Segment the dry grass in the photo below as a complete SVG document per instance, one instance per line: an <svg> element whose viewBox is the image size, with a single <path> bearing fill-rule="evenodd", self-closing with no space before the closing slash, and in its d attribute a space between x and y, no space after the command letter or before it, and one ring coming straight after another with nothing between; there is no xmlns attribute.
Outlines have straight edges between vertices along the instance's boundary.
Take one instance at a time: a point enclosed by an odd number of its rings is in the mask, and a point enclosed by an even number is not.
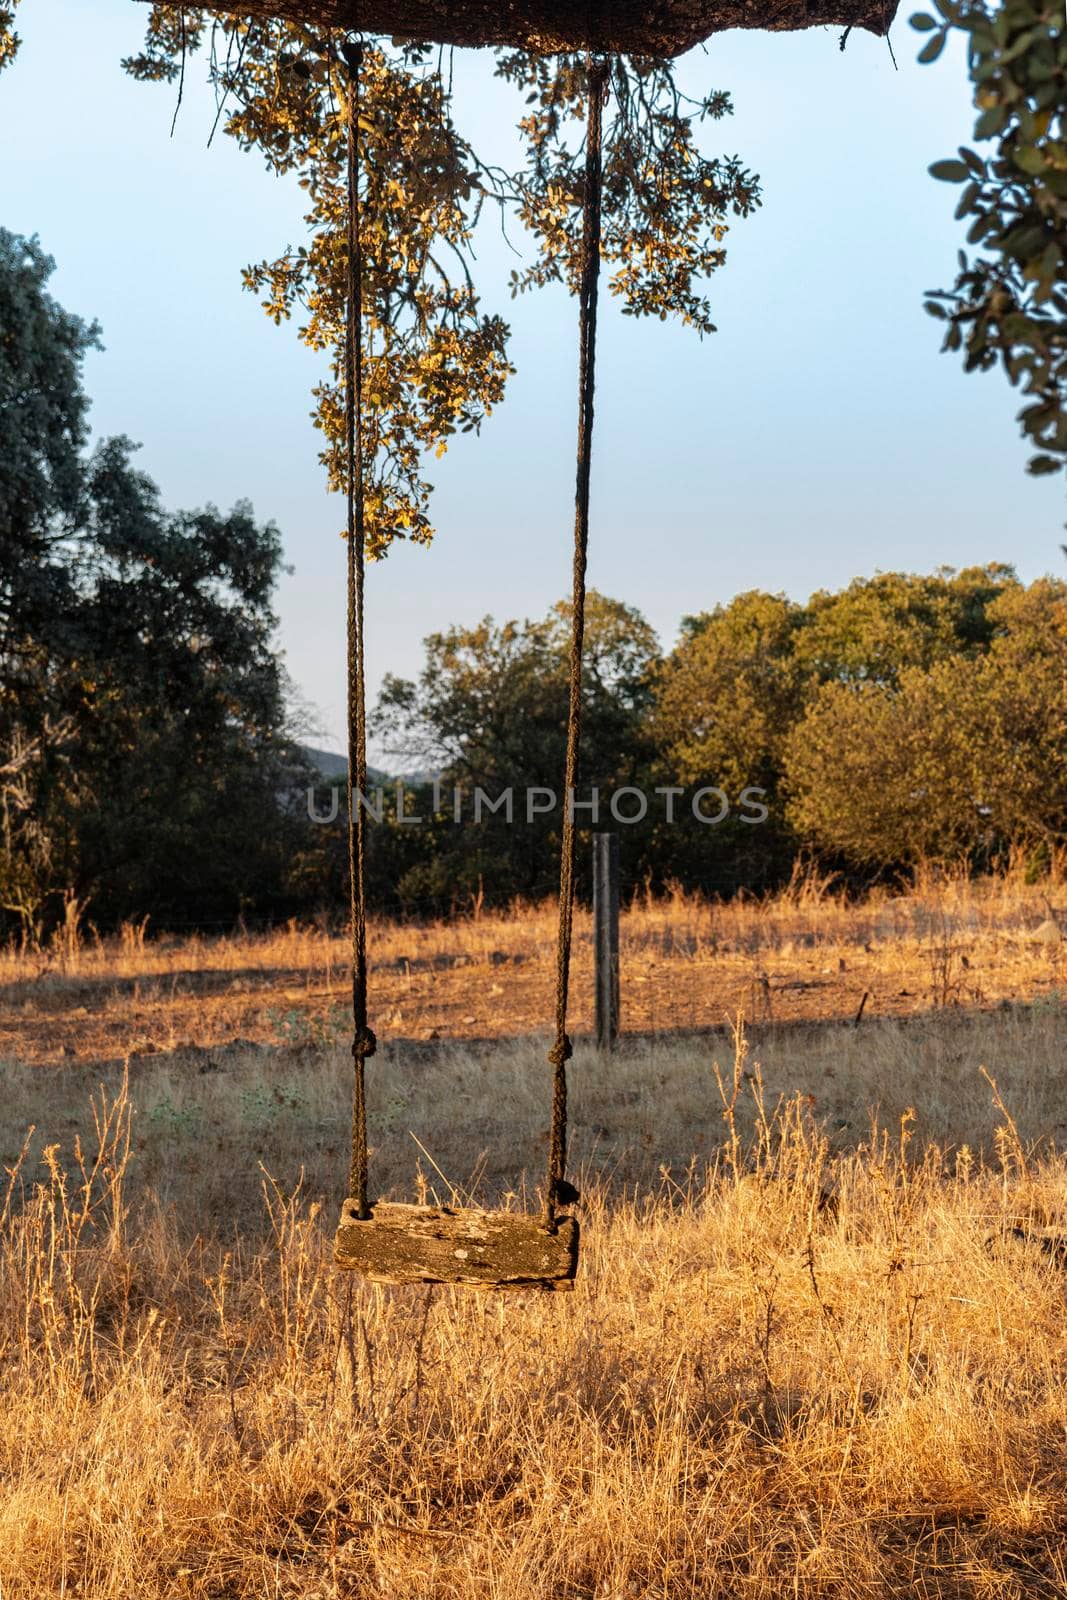
<svg viewBox="0 0 1067 1600"><path fill-rule="evenodd" d="M1065 947L1032 939L1053 909L1042 891L1008 880L929 882L910 898L848 905L811 880L772 902L721 907L684 897L634 904L623 920L623 988L629 1036L607 1061L580 1045L573 1064L571 1165L582 1189L583 1259L574 1295L513 1297L372 1288L332 1272L328 1242L348 1169L344 942L315 929L223 940L85 939L75 917L52 950L0 956L0 1045L6 1058L0 1153L10 1178L0 1204L0 1587L1 1600L556 1600L912 1596L986 1600L1067 1596L1067 1158L1067 1010L1060 998ZM542 1030L552 961L552 914L544 908L450 926L377 928L375 985L381 1050L368 1069L375 1190L390 1196L453 1193L511 1207L533 1203L546 1149L547 1065ZM755 1017L747 1039L723 1024L740 1007ZM579 974L577 1021L588 1020L588 971Z"/></svg>
<svg viewBox="0 0 1067 1600"><path fill-rule="evenodd" d="M1063 985L1067 944L1037 942L1035 932L1051 918L1050 893L1067 932L1067 895L1061 886L1027 886L1017 874L974 882L962 876L932 878L908 896L874 895L861 904L849 903L826 882L810 876L774 899L717 905L679 892L664 901L639 898L622 916L621 949L624 1030L639 1036L708 1031L739 1011L763 1024L844 1020L901 1017L958 1007L983 1009L1057 994ZM240 937L144 939L144 927L127 926L119 938L101 940L79 932L75 910L69 925L48 951L0 951L0 1056L47 1064L81 1057L95 1062L242 1040L273 1044L327 1044L342 1037L347 1025L347 950L344 938L320 928L295 927ZM550 1019L556 948L553 907L521 907L456 923L375 925L371 935L374 1026L380 1037L396 1042L459 1038L472 1041L538 1034ZM592 1022L591 933L588 915L578 914L572 1016L579 1032Z"/></svg>
<svg viewBox="0 0 1067 1600"><path fill-rule="evenodd" d="M10 1066L0 1140L11 1181L0 1214L0 1592L5 1598L387 1600L681 1600L685 1597L1062 1597L1067 1591L1067 1286L1055 1243L1067 1230L1067 1164L1054 1147L1063 1130L1067 1016L1055 998L982 1015L949 1010L852 1027L762 1027L757 1041L642 1038L607 1062L579 1049L574 1065L574 1157L583 1182L583 1263L574 1295L509 1297L368 1287L331 1271L328 1240L345 1169L347 1062L341 1046L198 1048L120 1068ZM409 1194L420 1162L426 1182L517 1205L539 1177L547 1112L544 1052L529 1042L453 1047L393 1040L370 1065L377 1187Z"/></svg>

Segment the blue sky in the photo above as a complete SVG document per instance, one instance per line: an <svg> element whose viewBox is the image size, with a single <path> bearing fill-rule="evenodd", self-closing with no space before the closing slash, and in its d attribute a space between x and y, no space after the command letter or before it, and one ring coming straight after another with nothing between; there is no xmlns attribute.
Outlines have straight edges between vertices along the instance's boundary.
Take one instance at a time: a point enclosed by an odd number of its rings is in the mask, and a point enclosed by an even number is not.
<svg viewBox="0 0 1067 1600"><path fill-rule="evenodd" d="M951 218L957 190L928 178L927 165L969 139L973 119L961 52L921 68L904 10L893 31L896 71L885 41L853 32L842 55L836 32L721 35L680 63L683 87L728 89L736 115L706 130L707 148L738 155L763 178L764 208L730 231L727 262L709 289L720 332L702 342L687 328L625 319L609 301L602 316L589 581L642 609L669 646L681 616L756 586L800 597L874 571L1013 560L1025 578L1059 569L1064 505L1060 480L1029 480L1014 415L1020 400L999 374L965 376L956 358L939 355L939 328L922 312L922 291L950 283L963 230ZM130 0L25 0L19 16L25 49L0 80L0 225L39 237L58 262L52 290L68 308L101 321L105 347L86 367L96 431L129 433L171 507L247 499L281 526L293 570L279 591L280 639L291 675L330 745L341 737L344 697L342 504L325 494L308 394L321 368L290 328L275 329L240 285L240 267L304 237L300 191L221 135L206 149L215 103L194 67L172 140L173 90L127 81L118 62L138 45L147 8ZM559 290L509 301L505 284L513 259L491 231L478 246L484 303L510 319L517 376L479 439L461 439L430 469L439 537L431 549L399 548L369 575L368 654L372 677L418 671L424 634L454 622L541 614L568 588L576 394L575 305ZM483 149L507 156L521 105L480 53L456 54L457 118Z"/></svg>

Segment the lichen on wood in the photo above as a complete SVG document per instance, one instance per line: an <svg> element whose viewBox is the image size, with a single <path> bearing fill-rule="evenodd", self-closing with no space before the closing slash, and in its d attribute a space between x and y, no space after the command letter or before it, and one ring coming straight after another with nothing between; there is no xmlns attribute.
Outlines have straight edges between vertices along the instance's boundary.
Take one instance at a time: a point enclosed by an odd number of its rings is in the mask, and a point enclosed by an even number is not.
<svg viewBox="0 0 1067 1600"><path fill-rule="evenodd" d="M335 1243L335 1263L372 1281L395 1284L450 1283L485 1289L570 1289L578 1260L578 1222L570 1216L558 1217L555 1231L549 1232L538 1217L517 1213L383 1202L373 1205L371 1219L359 1220L353 1200L344 1204Z"/></svg>

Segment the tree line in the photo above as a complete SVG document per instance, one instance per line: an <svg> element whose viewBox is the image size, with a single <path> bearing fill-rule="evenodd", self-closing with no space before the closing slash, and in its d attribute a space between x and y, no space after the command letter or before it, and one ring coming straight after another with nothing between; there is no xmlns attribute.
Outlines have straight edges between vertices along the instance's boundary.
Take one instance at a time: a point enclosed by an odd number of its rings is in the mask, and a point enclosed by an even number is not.
<svg viewBox="0 0 1067 1600"><path fill-rule="evenodd" d="M922 574L884 573L799 601L755 590L685 619L674 649L661 655L653 632L636 609L596 594L590 606L580 818L589 818L593 790L600 796L599 826L619 831L625 876L631 885L676 880L714 894L766 890L786 879L800 854L815 856L853 881L906 873L922 862L967 859L978 871L1023 852L1035 873L1046 870L1067 836L1067 584L1050 576L1025 586L1007 564ZM377 729L396 754L437 771L439 783L416 785L403 804L423 817L415 827L392 818L378 842L379 865L399 902L444 904L460 895L547 892L561 810L543 820L487 815L458 827L449 808L451 794L548 786L561 768L566 682L566 605L542 620L450 629L427 639L425 663L417 680L388 679L378 705ZM633 796L616 813L609 800L624 788Z"/></svg>
<svg viewBox="0 0 1067 1600"><path fill-rule="evenodd" d="M280 532L249 506L169 512L123 436L89 447L82 365L99 331L57 305L47 287L53 264L36 241L0 231L0 910L6 931L37 941L73 907L104 927L147 914L159 924L343 913L346 886L343 804L330 822L330 787L300 739L291 690L275 645L274 595L283 570ZM1021 850L1041 872L1067 836L1067 584L1051 576L1025 586L1007 564L925 574L883 573L801 602L754 591L686 618L669 652L636 608L594 592L588 604L579 823L619 831L628 884L680 882L714 893L767 890L788 876L799 853L815 854L853 878L906 871L922 860L965 857L978 869ZM417 775L371 795L370 889L374 905L405 914L443 913L478 901L549 895L554 885L562 815L569 614L563 602L542 618L453 627L429 636L417 678L387 678L372 717L372 737L393 770Z"/></svg>

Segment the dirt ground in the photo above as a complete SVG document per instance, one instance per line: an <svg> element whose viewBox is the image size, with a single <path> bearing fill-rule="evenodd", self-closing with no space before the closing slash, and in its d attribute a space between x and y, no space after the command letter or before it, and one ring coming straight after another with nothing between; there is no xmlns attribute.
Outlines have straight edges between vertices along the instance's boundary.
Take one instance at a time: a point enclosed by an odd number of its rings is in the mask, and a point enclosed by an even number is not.
<svg viewBox="0 0 1067 1600"><path fill-rule="evenodd" d="M621 917L622 1032L638 1037L709 1032L742 1013L750 1024L849 1022L917 1016L948 1008L982 1010L1056 997L1065 983L1067 919L1042 891L1000 881L982 886L954 880L905 897L873 899L859 906L814 893L719 907L684 896L635 903ZM114 940L74 938L43 954L10 954L0 965L0 1057L30 1063L105 1062L244 1041L299 1046L342 1042L348 1026L348 970L345 938L292 925L277 932L221 938L145 938L143 929L128 928ZM553 910L546 906L448 924L384 924L371 929L371 1009L373 1025L382 1041L484 1040L537 1036L550 1026L555 961ZM577 916L571 1016L576 1038L592 1029L592 938L588 915Z"/></svg>

